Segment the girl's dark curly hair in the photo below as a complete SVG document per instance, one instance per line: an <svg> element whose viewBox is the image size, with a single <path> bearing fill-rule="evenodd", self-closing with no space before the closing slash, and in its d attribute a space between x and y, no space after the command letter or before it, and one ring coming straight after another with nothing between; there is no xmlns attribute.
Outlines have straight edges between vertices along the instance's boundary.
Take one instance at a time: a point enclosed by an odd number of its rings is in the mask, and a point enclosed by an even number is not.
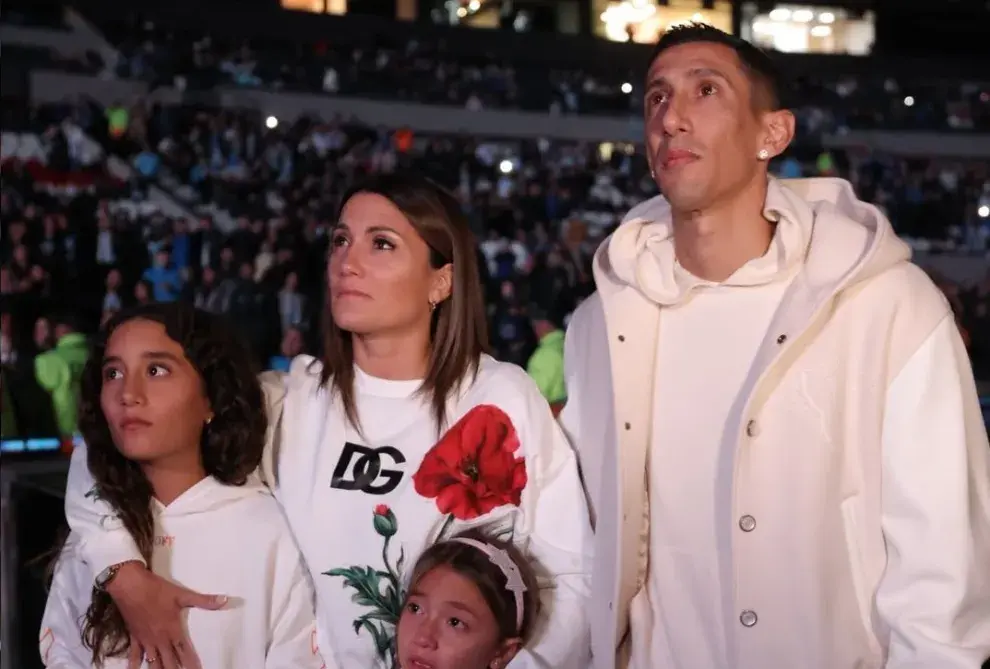
<svg viewBox="0 0 990 669"><path fill-rule="evenodd" d="M105 325L84 369L81 382L79 428L88 448L88 465L96 483L92 493L110 505L135 541L146 563L150 568L154 534L154 522L151 507L152 489L138 464L125 458L114 444L100 401L103 378L103 360L107 342L118 327L135 319L160 323L168 336L182 347L187 358L200 375L214 417L203 432L201 447L203 463L207 474L228 485L243 485L248 477L261 463L267 426L267 418L264 397L249 351L221 318L181 302L141 305L117 314ZM107 593L94 589L91 604L83 621L83 641L93 652L93 662L101 667L104 658L123 655L129 648L129 637L121 614Z"/></svg>

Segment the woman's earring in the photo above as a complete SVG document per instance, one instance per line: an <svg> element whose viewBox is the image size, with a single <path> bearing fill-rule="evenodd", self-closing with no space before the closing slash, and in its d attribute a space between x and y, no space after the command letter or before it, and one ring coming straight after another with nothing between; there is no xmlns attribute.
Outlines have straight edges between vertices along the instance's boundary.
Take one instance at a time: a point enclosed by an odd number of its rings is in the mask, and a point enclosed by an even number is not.
<svg viewBox="0 0 990 669"><path fill-rule="evenodd" d="M764 161L768 159L769 157L769 152L766 148L762 149L758 152L758 156L759 160Z"/></svg>
<svg viewBox="0 0 990 669"><path fill-rule="evenodd" d="M205 422L206 425L208 426L212 423L214 416L211 414L212 415L208 416Z"/></svg>
<svg viewBox="0 0 990 669"><path fill-rule="evenodd" d="M429 303L430 307L430 311L432 312L436 311L437 303L431 300Z"/></svg>

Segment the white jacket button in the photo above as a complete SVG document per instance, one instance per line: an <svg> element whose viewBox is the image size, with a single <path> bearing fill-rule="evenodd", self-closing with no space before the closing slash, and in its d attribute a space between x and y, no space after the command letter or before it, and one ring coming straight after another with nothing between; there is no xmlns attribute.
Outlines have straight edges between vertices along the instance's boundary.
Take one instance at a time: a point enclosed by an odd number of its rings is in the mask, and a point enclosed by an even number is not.
<svg viewBox="0 0 990 669"><path fill-rule="evenodd" d="M742 625L746 627L752 627L756 625L758 619L757 614L753 611L749 610L745 610L741 612L739 619Z"/></svg>
<svg viewBox="0 0 990 669"><path fill-rule="evenodd" d="M743 515L739 520L739 525L740 529L744 532L752 532L756 526L756 522L754 517L750 515Z"/></svg>
<svg viewBox="0 0 990 669"><path fill-rule="evenodd" d="M746 433L748 437L756 437L759 433L759 426L755 420L750 420L746 426Z"/></svg>

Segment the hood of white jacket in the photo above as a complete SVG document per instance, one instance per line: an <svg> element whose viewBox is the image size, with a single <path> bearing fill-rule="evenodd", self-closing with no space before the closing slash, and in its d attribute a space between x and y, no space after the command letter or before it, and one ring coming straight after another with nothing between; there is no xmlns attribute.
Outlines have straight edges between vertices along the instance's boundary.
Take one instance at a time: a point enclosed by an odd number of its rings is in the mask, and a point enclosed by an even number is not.
<svg viewBox="0 0 990 669"><path fill-rule="evenodd" d="M153 507L156 514L168 518L176 518L213 512L242 500L260 495L270 495L268 488L264 486L257 475L251 474L243 485L237 486L224 484L209 476L200 481L166 506L153 499Z"/></svg>
<svg viewBox="0 0 990 669"><path fill-rule="evenodd" d="M833 292L848 288L910 259L910 247L897 237L888 219L874 206L858 199L847 181L831 177L788 180L770 179L763 215L777 223L777 230L767 254L750 262L724 283L739 285L752 285L765 282L799 264L812 287ZM630 285L640 290L649 300L669 305L681 299L689 292L710 283L691 276L676 263L673 252L671 206L661 195L633 207L619 227L600 247L595 258L595 280L617 286Z"/></svg>

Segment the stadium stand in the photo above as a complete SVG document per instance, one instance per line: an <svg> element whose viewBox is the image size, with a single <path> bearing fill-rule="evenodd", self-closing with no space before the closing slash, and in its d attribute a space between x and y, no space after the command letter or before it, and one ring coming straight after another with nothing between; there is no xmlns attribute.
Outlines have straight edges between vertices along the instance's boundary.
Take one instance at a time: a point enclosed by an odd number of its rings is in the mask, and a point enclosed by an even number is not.
<svg viewBox="0 0 990 669"><path fill-rule="evenodd" d="M452 189L461 199L479 241L494 349L501 358L524 365L536 343L527 311L532 304L561 322L592 289L590 254L630 206L656 192L639 145L626 141L585 141L380 126L347 115L313 114L278 117L262 108L230 108L214 93L196 97L186 93L231 88L458 107L473 111L514 109L566 117L634 117L639 114L638 74L631 63L597 69L590 63L532 63L460 42L410 41L383 33L371 41L359 29L313 40L246 39L235 26L180 31L178 19L163 9L163 17L87 15L105 42L80 50L5 43L2 65L0 227L0 354L4 439L43 438L56 434L55 419L33 381L33 358L53 346L53 322L71 312L79 330L90 332L122 305L154 299L186 299L231 318L252 343L259 365L282 368L295 353L316 351L328 233L341 193L365 174L405 167L416 168ZM904 137L938 131L960 135L990 129L990 87L962 75L942 81L919 68L916 77L879 77L837 67L796 78L791 95L799 104L800 140L773 168L782 176L838 175L851 179L860 195L882 207L947 294L966 338L978 378L990 381L990 170L986 155L920 157L854 144L846 148L826 140L858 129L904 130ZM63 7L23 1L3 4L0 26L71 34ZM93 97L70 95L53 104L36 99L32 75L38 72L69 73L92 86ZM99 83L146 83L141 98L98 95ZM25 555L51 543L47 534L23 538ZM26 654L18 667L34 667Z"/></svg>

